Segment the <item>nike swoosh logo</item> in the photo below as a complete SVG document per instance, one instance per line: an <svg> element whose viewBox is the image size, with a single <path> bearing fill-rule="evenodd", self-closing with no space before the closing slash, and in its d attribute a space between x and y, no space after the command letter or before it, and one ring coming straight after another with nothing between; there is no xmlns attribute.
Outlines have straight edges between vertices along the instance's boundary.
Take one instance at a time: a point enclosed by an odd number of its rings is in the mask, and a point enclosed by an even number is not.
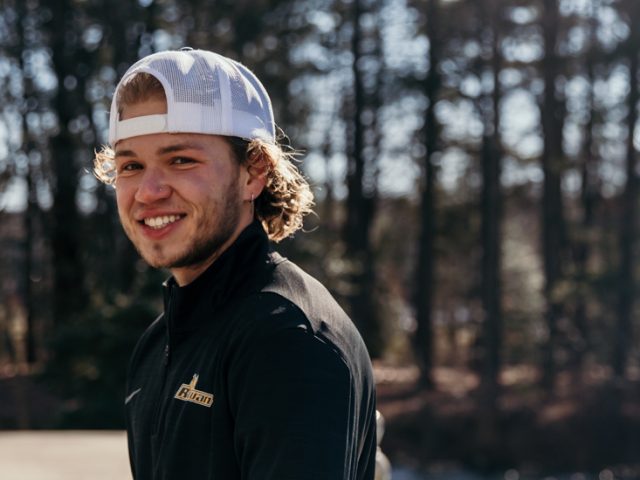
<svg viewBox="0 0 640 480"><path fill-rule="evenodd" d="M141 391L141 388L138 388L138 389L134 391L126 397L124 403L127 404Z"/></svg>

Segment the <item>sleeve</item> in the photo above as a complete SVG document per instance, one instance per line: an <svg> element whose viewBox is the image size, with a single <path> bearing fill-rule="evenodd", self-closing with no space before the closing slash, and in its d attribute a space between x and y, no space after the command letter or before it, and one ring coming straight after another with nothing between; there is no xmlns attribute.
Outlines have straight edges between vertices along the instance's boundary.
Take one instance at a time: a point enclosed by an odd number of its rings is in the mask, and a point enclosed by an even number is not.
<svg viewBox="0 0 640 480"><path fill-rule="evenodd" d="M235 366L230 398L236 409L235 420L234 446L243 478L249 480L282 480L349 479L353 446L352 407L353 400L351 374L338 352L328 343L303 328L287 328L260 339L259 343L246 350Z"/></svg>

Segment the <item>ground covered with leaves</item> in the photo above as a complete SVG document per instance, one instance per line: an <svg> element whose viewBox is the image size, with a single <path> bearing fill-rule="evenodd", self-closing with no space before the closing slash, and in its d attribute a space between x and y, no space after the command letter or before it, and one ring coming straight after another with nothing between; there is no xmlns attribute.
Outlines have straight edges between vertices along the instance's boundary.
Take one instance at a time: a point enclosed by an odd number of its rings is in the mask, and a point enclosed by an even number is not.
<svg viewBox="0 0 640 480"><path fill-rule="evenodd" d="M625 380L623 388L608 378L607 372L596 371L579 381L569 375L562 375L554 392L545 393L538 386L536 371L527 367L508 368L502 376L503 391L498 400L498 413L493 428L487 430L478 398L478 378L468 370L441 368L435 371L436 390L428 391L416 387L417 372L411 367L399 368L377 365L376 372L378 383L378 407L386 419L386 432L381 446L393 463L420 469L433 465L453 465L475 471L490 473L512 471L543 476L551 472L612 472L618 478L640 478L640 382Z"/></svg>
<svg viewBox="0 0 640 480"><path fill-rule="evenodd" d="M378 408L385 416L385 433L381 447L393 464L418 470L430 469L435 465L489 473L516 471L521 479L534 474L541 478L551 472L611 472L612 478L640 478L640 381L625 381L621 388L606 373L596 371L579 381L568 375L560 377L555 390L547 395L538 386L536 371L528 367L514 367L506 369L502 377L503 389L498 402L499 409L493 429L487 430L478 398L478 380L476 375L468 370L459 368L437 368L434 375L436 388L431 391L416 387L417 371L413 366L399 367L375 363L375 374L378 387ZM0 429L105 428L103 424L78 424L78 412L93 408L89 400L63 398L52 392L50 385L41 374L9 367L0 368ZM113 407L114 416L123 408L118 404ZM116 422L112 428L123 428Z"/></svg>

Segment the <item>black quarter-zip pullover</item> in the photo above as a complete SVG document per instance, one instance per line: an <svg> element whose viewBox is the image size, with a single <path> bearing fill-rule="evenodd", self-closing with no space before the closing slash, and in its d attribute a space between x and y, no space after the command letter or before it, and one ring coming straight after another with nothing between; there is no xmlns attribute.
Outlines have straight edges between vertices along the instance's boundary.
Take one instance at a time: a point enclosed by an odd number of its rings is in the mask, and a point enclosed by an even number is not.
<svg viewBox="0 0 640 480"><path fill-rule="evenodd" d="M376 447L375 430L375 395L370 361L365 347L354 325L323 286L292 263L272 251L262 226L255 221L206 271L190 284L180 288L172 278L164 284L165 311L141 337L132 355L125 402L131 466L135 480L321 480L373 480Z"/></svg>

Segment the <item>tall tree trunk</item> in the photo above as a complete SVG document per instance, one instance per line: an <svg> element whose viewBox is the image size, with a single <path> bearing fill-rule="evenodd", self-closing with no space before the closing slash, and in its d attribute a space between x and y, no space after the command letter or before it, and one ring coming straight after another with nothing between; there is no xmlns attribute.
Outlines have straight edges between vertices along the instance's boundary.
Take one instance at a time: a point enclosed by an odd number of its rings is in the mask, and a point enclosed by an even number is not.
<svg viewBox="0 0 640 480"><path fill-rule="evenodd" d="M580 165L581 179L581 186L580 199L582 208L578 238L575 245L575 253L574 257L578 287L574 318L574 324L579 337L573 346L573 365L574 377L577 381L581 378L584 367L585 355L589 349L590 341L589 323L587 305L587 299L589 294L588 265L591 254L591 233L594 228L594 212L597 199L597 189L595 176L594 131L596 113L595 100L595 80L594 67L597 42L597 19L598 3L594 0L593 9L589 19L590 47L586 57L586 74L589 85L589 91L586 106L588 110L588 121L584 128L584 137L582 161Z"/></svg>
<svg viewBox="0 0 640 480"><path fill-rule="evenodd" d="M76 197L78 186L78 169L75 164L75 143L68 129L69 122L74 118L76 106L81 104L73 93L72 82L77 78L75 74L77 41L70 33L76 30L73 20L74 10L68 0L57 0L50 5L52 16L47 29L51 39L52 59L58 81L58 86L53 105L58 116L58 132L51 140L51 153L53 168L55 173L54 202L52 212L53 222L52 239L54 278L53 297L54 323L63 322L81 311L86 302L79 234L80 219L76 204ZM70 82L65 87L65 81Z"/></svg>
<svg viewBox="0 0 640 480"><path fill-rule="evenodd" d="M336 200L334 190L334 180L331 168L332 146L332 135L329 127L324 138L322 150L323 154L325 175L324 186L325 195L322 206L321 220L325 228L331 233L336 232Z"/></svg>
<svg viewBox="0 0 640 480"><path fill-rule="evenodd" d="M106 62L116 68L118 77L123 74L127 68L137 60L142 36L146 33L154 31L156 22L157 1L143 8L136 2L125 2L115 11L109 2L102 2L95 14L110 21L106 25L106 39L104 51ZM102 247L107 255L113 254L115 261L101 267L114 279L110 284L101 286L101 291L107 294L110 288L119 293L131 293L138 275L137 266L139 256L133 245L126 237L119 224L116 204L113 197L106 192L112 187L101 185L95 190L98 203L93 221L102 243ZM138 24L144 24L145 29L137 29Z"/></svg>
<svg viewBox="0 0 640 480"><path fill-rule="evenodd" d="M481 339L480 402L481 413L478 424L478 440L486 458L491 459L499 449L500 442L499 413L500 374L502 361L502 341L503 329L501 295L501 261L502 249L501 245L502 201L501 174L502 152L500 134L500 106L502 93L499 79L502 63L500 44L501 28L501 18L494 0L484 0L478 3L479 34L487 60L480 63L479 77L491 71L493 82L493 90L480 98L479 107L485 130L482 138L481 161L482 182L481 203L481 214L482 218L481 231L482 256L481 267L481 300L483 312Z"/></svg>
<svg viewBox="0 0 640 480"><path fill-rule="evenodd" d="M380 328L373 300L375 282L374 259L371 241L371 227L376 203L375 192L365 190L366 161L364 152L365 144L365 128L362 117L368 105L361 68L362 46L361 18L363 14L361 0L354 0L352 17L353 25L352 47L353 59L352 67L353 83L353 109L350 113L351 121L347 177L348 196L346 202L347 211L345 229L346 252L353 266L351 277L354 290L350 296L351 314L365 341L372 356L376 358L381 352Z"/></svg>
<svg viewBox="0 0 640 480"><path fill-rule="evenodd" d="M562 309L561 301L558 297L558 286L562 276L565 244L564 237L565 224L561 188L561 181L563 170L562 134L564 117L564 109L555 85L559 74L559 59L556 52L559 24L558 0L544 0L543 26L544 44L544 57L542 62L544 89L541 111L542 130L544 143L542 158L542 166L544 178L542 205L542 248L545 280L544 295L546 306L545 316L547 332L547 339L543 347L542 384L549 391L554 385L557 369L555 358L555 351L558 340L558 324Z"/></svg>
<svg viewBox="0 0 640 480"><path fill-rule="evenodd" d="M34 239L35 231L34 224L40 212L37 203L32 168L30 167L27 173L27 208L25 212L25 243L24 247L25 257L24 284L24 300L26 309L25 342L25 360L28 365L32 365L36 363L37 359L36 340L36 329L35 298L32 278L34 275Z"/></svg>
<svg viewBox="0 0 640 480"><path fill-rule="evenodd" d="M613 369L617 378L624 378L632 336L632 325L631 321L635 289L635 281L633 272L635 263L634 248L636 231L638 191L638 179L634 138L638 116L637 111L639 97L638 84L638 60L637 44L638 35L633 32L628 45L629 93L627 99L627 110L626 179L626 184L621 200L621 211L619 237L620 258L619 273L617 325L614 344ZM635 11L639 8L634 4L631 8ZM632 15L631 18L638 19L638 15Z"/></svg>
<svg viewBox="0 0 640 480"><path fill-rule="evenodd" d="M27 206L24 217L25 235L23 248L25 263L23 274L23 295L26 317L24 343L25 361L29 366L37 361L35 333L36 329L35 300L33 288L34 264L34 239L35 231L34 224L40 212L38 207L34 182L34 165L29 161L25 175L27 186ZM28 159L35 146L28 127L27 120L28 109L35 95L32 79L27 73L24 62L25 52L29 50L25 28L25 24L31 12L25 2L17 2L18 22L18 50L17 55L23 77L22 128L22 150Z"/></svg>
<svg viewBox="0 0 640 480"><path fill-rule="evenodd" d="M418 250L418 263L416 273L416 290L414 294L414 301L416 316L416 329L413 339L414 349L420 373L420 383L423 387L431 389L434 385L433 376L434 339L432 318L435 260L434 256L435 230L435 191L436 173L434 163L434 155L437 150L439 130L435 113L435 108L441 85L440 75L438 71L440 60L440 39L438 33L439 11L438 0L426 0L426 10L427 34L430 42L429 57L429 70L424 85L424 92L428 103L425 115L425 123L423 131L424 144L426 149L422 167L423 173L420 207L420 228Z"/></svg>
<svg viewBox="0 0 640 480"><path fill-rule="evenodd" d="M501 68L501 54L499 45L499 22L493 2L489 0L487 12L494 12L492 19L486 19L491 26L491 68L494 84L490 102L491 106L490 116L486 119L487 131L483 137L482 160L482 176L483 180L482 197L482 302L484 316L483 331L483 342L484 352L481 376L481 385L488 409L495 410L498 391L501 365L502 334L501 279L501 229L502 207L501 178L500 104L501 94L499 75Z"/></svg>
<svg viewBox="0 0 640 480"><path fill-rule="evenodd" d="M363 184L365 166L364 161L364 127L361 118L365 110L365 95L362 74L360 66L362 57L361 48L361 31L360 22L362 15L361 0L353 0L353 21L352 47L353 60L352 65L353 87L353 104L350 113L351 133L349 141L348 164L347 176L346 180L348 189L347 206L347 221L345 227L345 236L348 251L353 254L359 254L361 242L368 236L365 231L366 219L363 214L365 207Z"/></svg>

